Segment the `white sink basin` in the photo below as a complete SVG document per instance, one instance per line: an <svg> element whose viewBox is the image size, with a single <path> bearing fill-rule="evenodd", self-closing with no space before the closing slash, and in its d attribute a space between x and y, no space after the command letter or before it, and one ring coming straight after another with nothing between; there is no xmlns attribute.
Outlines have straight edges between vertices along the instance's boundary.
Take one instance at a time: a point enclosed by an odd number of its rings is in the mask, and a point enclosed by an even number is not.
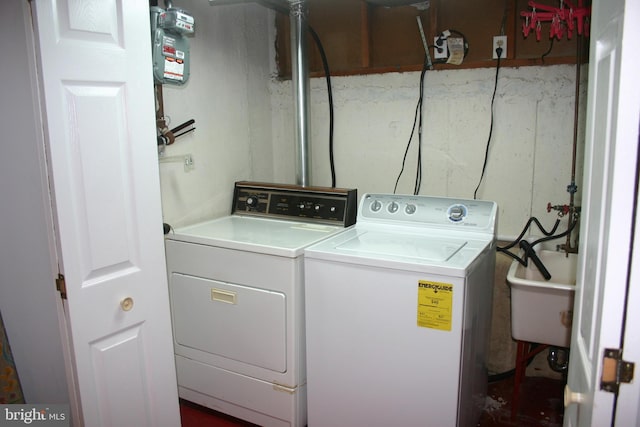
<svg viewBox="0 0 640 427"><path fill-rule="evenodd" d="M517 340L546 344L562 347L570 347L572 312L576 278L577 255L547 250L536 251L538 257L551 275L551 279L547 282L536 267L533 261L529 260L528 267L524 267L517 260L513 260L507 275L507 281L511 288L511 326L513 338Z"/></svg>

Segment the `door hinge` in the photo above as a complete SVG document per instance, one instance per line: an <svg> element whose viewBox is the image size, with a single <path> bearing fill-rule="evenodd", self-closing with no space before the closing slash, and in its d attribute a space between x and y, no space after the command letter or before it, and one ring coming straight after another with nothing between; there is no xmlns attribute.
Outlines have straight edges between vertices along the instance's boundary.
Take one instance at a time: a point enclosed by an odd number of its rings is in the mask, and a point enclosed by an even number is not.
<svg viewBox="0 0 640 427"><path fill-rule="evenodd" d="M600 388L608 392L617 393L621 383L629 383L633 380L635 363L622 360L622 349L605 349L603 360L603 367Z"/></svg>
<svg viewBox="0 0 640 427"><path fill-rule="evenodd" d="M66 284L64 276L65 275L59 274L55 281L56 283L56 289L60 292L61 296L61 298L66 300L67 298Z"/></svg>

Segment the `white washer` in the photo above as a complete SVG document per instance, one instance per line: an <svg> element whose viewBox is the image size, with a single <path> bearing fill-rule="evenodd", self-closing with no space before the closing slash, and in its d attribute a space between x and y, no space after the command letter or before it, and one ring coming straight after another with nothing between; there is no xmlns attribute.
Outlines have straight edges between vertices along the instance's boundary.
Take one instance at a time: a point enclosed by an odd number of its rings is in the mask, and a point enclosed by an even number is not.
<svg viewBox="0 0 640 427"><path fill-rule="evenodd" d="M495 256L495 231L497 207L493 202L421 196L367 194L361 199L356 225L347 231L305 249L305 286L307 345L308 427L362 426L373 427L403 426L438 427L475 426L485 402L487 382L486 360L490 325Z"/></svg>
<svg viewBox="0 0 640 427"><path fill-rule="evenodd" d="M303 250L306 246L339 233L354 222L357 202L355 190L316 188L240 182L235 187L232 215L182 228L167 236L166 249L178 384L180 397L224 413L264 426L305 426L307 419L304 326Z"/></svg>

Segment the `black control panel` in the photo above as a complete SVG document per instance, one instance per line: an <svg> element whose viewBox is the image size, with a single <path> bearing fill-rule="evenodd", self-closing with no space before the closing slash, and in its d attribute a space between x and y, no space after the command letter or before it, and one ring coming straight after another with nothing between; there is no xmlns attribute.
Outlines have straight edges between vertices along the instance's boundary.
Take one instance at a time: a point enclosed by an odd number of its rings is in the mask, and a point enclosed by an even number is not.
<svg viewBox="0 0 640 427"><path fill-rule="evenodd" d="M357 190L321 187L314 187L279 184L270 184L242 181L235 184L232 210L232 214L257 216L338 225L346 227L355 224L357 212Z"/></svg>

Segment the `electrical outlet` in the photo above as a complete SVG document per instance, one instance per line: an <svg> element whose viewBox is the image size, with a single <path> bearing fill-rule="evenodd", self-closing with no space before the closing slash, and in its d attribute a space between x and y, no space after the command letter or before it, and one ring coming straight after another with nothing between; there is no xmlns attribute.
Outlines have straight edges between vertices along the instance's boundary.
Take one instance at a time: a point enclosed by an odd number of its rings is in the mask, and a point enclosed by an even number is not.
<svg viewBox="0 0 640 427"><path fill-rule="evenodd" d="M496 52L497 48L502 48L500 59L502 59L506 58L507 52L507 36L502 35L504 36L494 36L493 39L492 55L493 59L498 59L498 56Z"/></svg>
<svg viewBox="0 0 640 427"><path fill-rule="evenodd" d="M442 37L434 37L434 59L448 59L448 50L447 39Z"/></svg>

